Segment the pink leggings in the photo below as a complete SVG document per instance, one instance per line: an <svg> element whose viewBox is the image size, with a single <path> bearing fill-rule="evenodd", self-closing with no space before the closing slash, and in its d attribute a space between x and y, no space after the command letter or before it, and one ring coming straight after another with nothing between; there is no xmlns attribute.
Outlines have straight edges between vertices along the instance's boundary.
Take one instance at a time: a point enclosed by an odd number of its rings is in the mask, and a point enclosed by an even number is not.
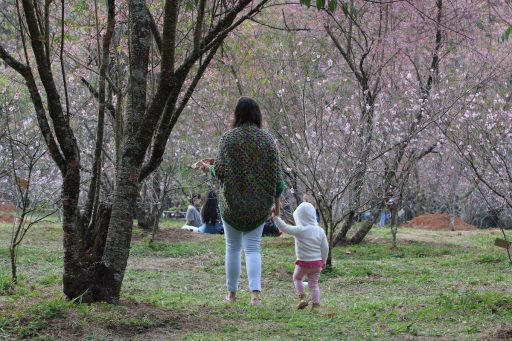
<svg viewBox="0 0 512 341"><path fill-rule="evenodd" d="M318 283L319 277L321 271L321 267L314 267L310 268L306 267L302 267L298 265L296 265L294 270L293 279L296 290L299 295L304 295L304 290L303 279L307 274L308 280L308 286L310 290L312 298L312 303L320 303L320 292Z"/></svg>

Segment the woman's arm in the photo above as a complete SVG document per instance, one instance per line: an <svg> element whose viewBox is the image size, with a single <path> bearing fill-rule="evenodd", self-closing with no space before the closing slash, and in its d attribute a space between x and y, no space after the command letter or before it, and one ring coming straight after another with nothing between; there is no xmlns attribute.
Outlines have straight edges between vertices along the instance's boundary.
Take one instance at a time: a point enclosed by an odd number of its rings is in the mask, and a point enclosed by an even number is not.
<svg viewBox="0 0 512 341"><path fill-rule="evenodd" d="M222 182L224 181L225 173L225 144L226 146L225 140L225 136L222 136L219 143L219 146L217 158L214 160L214 164L208 167L209 174L216 178Z"/></svg>
<svg viewBox="0 0 512 341"><path fill-rule="evenodd" d="M275 193L276 198L279 198L286 188L287 187L283 177L282 165L280 157L279 149L277 147L277 143L275 143L276 162L277 164L277 176L276 191L276 195Z"/></svg>
<svg viewBox="0 0 512 341"><path fill-rule="evenodd" d="M276 197L274 203L274 207L272 209L272 217L281 215L280 214L280 198L278 197Z"/></svg>

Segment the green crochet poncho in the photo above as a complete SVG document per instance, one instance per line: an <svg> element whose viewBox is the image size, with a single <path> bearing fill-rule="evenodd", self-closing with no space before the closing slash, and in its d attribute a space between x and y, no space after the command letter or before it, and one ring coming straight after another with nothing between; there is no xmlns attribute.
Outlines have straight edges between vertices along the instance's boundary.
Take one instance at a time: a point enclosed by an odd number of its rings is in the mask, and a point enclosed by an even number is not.
<svg viewBox="0 0 512 341"><path fill-rule="evenodd" d="M280 196L286 187L283 180L279 152L272 136L268 131L260 129L254 124L246 123L229 131L221 137L218 155L210 169L210 173L221 182L222 188L219 199L221 216L229 225L240 231L250 231L264 223L268 218L275 199Z"/></svg>

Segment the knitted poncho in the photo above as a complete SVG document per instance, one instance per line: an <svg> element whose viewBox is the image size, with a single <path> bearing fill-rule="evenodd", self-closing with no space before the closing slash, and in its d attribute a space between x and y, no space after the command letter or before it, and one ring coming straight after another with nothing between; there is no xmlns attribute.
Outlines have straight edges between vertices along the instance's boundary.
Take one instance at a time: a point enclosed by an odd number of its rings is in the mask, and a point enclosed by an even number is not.
<svg viewBox="0 0 512 341"><path fill-rule="evenodd" d="M254 124L246 123L229 131L221 137L218 155L213 166L210 167L210 173L221 182L222 188L219 198L221 216L229 225L240 231L249 231L263 224L268 218L275 198L280 196L286 186L283 181L278 149L272 135L268 132L259 128Z"/></svg>

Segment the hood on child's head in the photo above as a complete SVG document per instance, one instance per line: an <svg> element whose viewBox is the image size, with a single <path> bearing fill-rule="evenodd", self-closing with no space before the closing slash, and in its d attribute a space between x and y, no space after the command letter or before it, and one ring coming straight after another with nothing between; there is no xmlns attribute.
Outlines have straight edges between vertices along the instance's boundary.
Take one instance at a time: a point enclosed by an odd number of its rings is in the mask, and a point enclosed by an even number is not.
<svg viewBox="0 0 512 341"><path fill-rule="evenodd" d="M294 219L296 225L306 226L311 225L317 225L316 209L312 204L307 202L302 202L296 209L293 214Z"/></svg>

